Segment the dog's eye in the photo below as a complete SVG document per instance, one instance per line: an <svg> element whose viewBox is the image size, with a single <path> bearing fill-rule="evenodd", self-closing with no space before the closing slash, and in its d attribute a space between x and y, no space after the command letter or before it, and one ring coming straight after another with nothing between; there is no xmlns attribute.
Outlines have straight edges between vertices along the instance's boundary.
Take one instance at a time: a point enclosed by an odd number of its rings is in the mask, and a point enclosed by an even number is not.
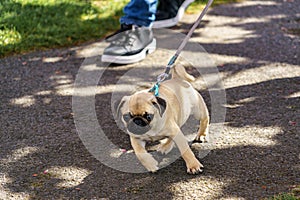
<svg viewBox="0 0 300 200"><path fill-rule="evenodd" d="M128 122L132 117L133 116L129 113L127 113L123 115L123 118L125 122Z"/></svg>
<svg viewBox="0 0 300 200"><path fill-rule="evenodd" d="M152 120L154 116L155 115L146 113L142 116L148 121L152 121Z"/></svg>

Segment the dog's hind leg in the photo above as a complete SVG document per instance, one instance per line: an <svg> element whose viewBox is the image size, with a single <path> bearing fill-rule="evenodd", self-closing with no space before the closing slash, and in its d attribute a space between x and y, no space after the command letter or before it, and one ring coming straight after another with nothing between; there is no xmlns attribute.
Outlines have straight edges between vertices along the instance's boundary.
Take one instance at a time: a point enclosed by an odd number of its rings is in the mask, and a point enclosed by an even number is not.
<svg viewBox="0 0 300 200"><path fill-rule="evenodd" d="M147 150L150 151L157 151L163 154L167 154L173 149L174 145L174 143L172 139L170 138L166 138L162 140L160 140L160 144L159 144L152 146L148 147Z"/></svg>
<svg viewBox="0 0 300 200"><path fill-rule="evenodd" d="M208 142L209 123L209 115L207 107L201 95L199 93L198 96L198 103L195 109L194 110L194 116L198 121L199 119L200 123L198 131L196 136L193 142Z"/></svg>
<svg viewBox="0 0 300 200"><path fill-rule="evenodd" d="M161 141L160 140L160 144L157 150L158 151L162 153L163 154L167 154L173 149L174 145L174 143L172 139L171 138L167 138L165 139Z"/></svg>

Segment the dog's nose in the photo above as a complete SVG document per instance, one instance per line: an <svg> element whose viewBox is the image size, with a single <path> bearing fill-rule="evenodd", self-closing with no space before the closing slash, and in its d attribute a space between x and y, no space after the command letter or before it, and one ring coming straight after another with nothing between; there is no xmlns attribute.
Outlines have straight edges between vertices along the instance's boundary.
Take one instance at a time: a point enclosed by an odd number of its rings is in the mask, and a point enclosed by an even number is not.
<svg viewBox="0 0 300 200"><path fill-rule="evenodd" d="M147 125L147 124L142 118L136 117L138 118L134 118L133 121L136 125L143 127Z"/></svg>
<svg viewBox="0 0 300 200"><path fill-rule="evenodd" d="M140 117L135 117L133 120L128 123L127 127L128 131L134 134L140 135L144 134L150 130L150 127L146 120Z"/></svg>

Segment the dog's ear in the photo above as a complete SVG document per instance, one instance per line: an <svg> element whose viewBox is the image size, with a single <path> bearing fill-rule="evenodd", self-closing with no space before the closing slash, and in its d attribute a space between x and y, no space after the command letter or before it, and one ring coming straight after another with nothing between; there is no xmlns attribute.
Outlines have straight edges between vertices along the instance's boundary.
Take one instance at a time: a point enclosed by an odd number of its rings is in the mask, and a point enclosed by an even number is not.
<svg viewBox="0 0 300 200"><path fill-rule="evenodd" d="M167 103L166 105L166 101L162 98L158 97L156 97L156 101L153 101L153 105L159 110L160 117L161 115L161 118L164 113L166 109Z"/></svg>
<svg viewBox="0 0 300 200"><path fill-rule="evenodd" d="M116 117L119 119L121 112L120 114L121 109L124 105L125 103L129 98L129 96L124 96L120 101L116 102L115 101L114 108L116 115Z"/></svg>

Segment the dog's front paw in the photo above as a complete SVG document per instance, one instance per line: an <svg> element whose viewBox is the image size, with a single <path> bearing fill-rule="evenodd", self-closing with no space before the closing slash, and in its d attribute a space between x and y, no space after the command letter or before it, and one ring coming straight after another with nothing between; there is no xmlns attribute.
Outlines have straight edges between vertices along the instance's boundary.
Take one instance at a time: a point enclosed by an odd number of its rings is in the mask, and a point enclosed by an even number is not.
<svg viewBox="0 0 300 200"><path fill-rule="evenodd" d="M152 155L148 153L140 153L136 154L138 158L143 165L148 171L155 172L159 169L158 166L158 162L154 159Z"/></svg>
<svg viewBox="0 0 300 200"><path fill-rule="evenodd" d="M197 174L201 172L202 172L203 165L196 159L195 160L191 161L193 162L187 163L187 173L192 174Z"/></svg>

